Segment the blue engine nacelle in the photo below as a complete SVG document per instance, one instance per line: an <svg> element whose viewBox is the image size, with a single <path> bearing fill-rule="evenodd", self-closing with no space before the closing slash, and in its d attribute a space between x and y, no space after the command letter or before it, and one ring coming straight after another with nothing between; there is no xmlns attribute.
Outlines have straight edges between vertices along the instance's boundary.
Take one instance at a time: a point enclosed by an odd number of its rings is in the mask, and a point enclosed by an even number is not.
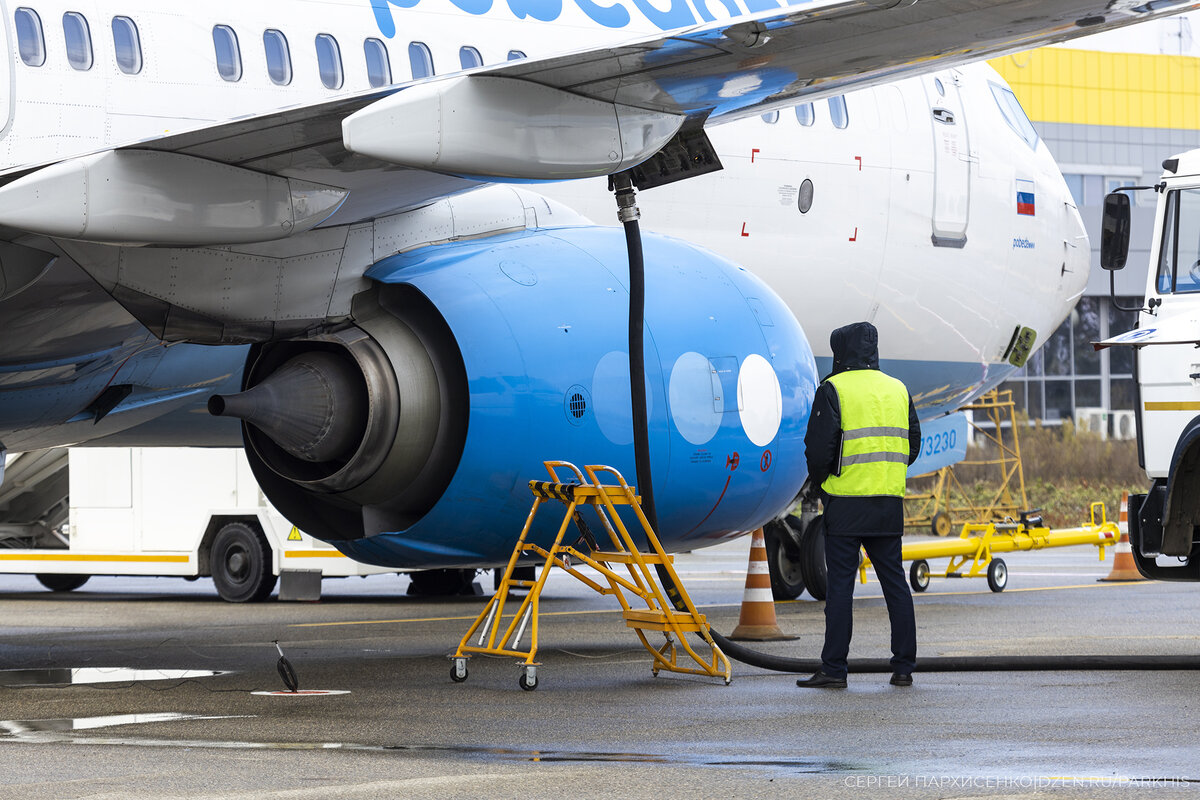
<svg viewBox="0 0 1200 800"><path fill-rule="evenodd" d="M527 481L548 479L543 460L611 465L635 482L627 348L627 252L621 228L578 227L524 232L424 248L387 259L370 270L376 289L356 299L354 328L258 348L248 367L243 395L217 399L218 411L242 417L251 462L268 498L293 522L359 560L394 567L423 568L495 565L507 559L532 503ZM795 498L804 480L803 438L817 381L812 352L794 315L765 284L745 270L686 242L646 234L646 375L652 467L661 538L673 551L702 546L759 527L781 513ZM550 540L562 517L548 509L540 514L534 540Z"/></svg>

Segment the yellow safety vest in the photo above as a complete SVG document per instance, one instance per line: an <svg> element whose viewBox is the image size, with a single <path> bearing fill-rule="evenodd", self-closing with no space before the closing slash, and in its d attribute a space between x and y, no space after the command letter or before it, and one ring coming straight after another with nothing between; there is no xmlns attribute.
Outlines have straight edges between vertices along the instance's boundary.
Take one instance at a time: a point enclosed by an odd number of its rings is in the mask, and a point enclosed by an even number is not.
<svg viewBox="0 0 1200 800"><path fill-rule="evenodd" d="M831 474L821 486L828 494L838 496L904 496L909 452L909 394L902 382L875 369L862 369L842 372L827 379L837 392L840 411L842 435L837 474Z"/></svg>

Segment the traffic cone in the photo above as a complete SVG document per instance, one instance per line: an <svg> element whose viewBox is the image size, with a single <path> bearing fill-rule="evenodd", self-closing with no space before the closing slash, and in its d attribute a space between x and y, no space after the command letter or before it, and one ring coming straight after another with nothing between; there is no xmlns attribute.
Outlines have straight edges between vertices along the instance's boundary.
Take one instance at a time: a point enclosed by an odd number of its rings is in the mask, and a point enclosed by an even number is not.
<svg viewBox="0 0 1200 800"><path fill-rule="evenodd" d="M771 588L763 530L759 528L753 532L743 602L741 607L739 621L730 638L735 640L758 641L785 640L798 638L783 633L777 623L773 597Z"/></svg>
<svg viewBox="0 0 1200 800"><path fill-rule="evenodd" d="M1113 567L1109 575L1099 581L1138 581L1145 580L1136 567L1132 554L1128 531L1128 492L1123 492L1120 507L1118 526L1120 533L1120 538L1115 546Z"/></svg>

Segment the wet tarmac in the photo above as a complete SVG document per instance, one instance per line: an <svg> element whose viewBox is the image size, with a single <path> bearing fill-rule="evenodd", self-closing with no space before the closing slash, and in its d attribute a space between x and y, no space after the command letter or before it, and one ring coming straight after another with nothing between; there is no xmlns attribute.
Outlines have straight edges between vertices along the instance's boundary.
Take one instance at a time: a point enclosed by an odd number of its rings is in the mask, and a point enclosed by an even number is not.
<svg viewBox="0 0 1200 800"><path fill-rule="evenodd" d="M466 683L451 682L448 657L482 606L483 598L422 599L405 596L406 579L392 576L326 581L321 603L224 604L206 581L94 578L79 592L52 595L27 576L0 576L0 755L0 798L78 798L671 797L1089 797L1196 796L1200 791L1200 704L1195 671L919 673L912 688L890 687L885 674L851 675L847 691L797 689L794 677L735 663L733 684L703 677L651 674L649 657L622 623L616 604L564 576L554 576L543 599L537 691L521 691L514 659L474 657ZM993 595L981 581L937 581L916 600L921 656L1200 655L1200 584L1097 583L1110 569L1089 547L1011 555L1008 590ZM719 630L729 632L737 622L749 541L744 541L680 557L678 567L690 593ZM777 605L780 626L797 640L753 645L777 654L813 659L820 653L824 605L805 597ZM858 587L853 656L886 657L888 622L877 583ZM294 668L301 692L287 692L276 669L278 641Z"/></svg>

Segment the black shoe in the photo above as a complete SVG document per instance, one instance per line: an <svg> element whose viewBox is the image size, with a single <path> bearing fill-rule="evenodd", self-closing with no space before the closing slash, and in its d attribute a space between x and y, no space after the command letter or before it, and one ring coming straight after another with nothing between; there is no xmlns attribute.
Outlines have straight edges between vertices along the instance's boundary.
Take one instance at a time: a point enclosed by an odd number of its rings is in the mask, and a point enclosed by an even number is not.
<svg viewBox="0 0 1200 800"><path fill-rule="evenodd" d="M891 677L889 683L894 686L904 686L902 687L912 686L913 682L911 674L903 673L894 673Z"/></svg>
<svg viewBox="0 0 1200 800"><path fill-rule="evenodd" d="M819 688L842 689L847 688L847 682L845 678L836 678L819 671L814 673L811 677L804 679L798 679L796 683L798 687L807 688Z"/></svg>

